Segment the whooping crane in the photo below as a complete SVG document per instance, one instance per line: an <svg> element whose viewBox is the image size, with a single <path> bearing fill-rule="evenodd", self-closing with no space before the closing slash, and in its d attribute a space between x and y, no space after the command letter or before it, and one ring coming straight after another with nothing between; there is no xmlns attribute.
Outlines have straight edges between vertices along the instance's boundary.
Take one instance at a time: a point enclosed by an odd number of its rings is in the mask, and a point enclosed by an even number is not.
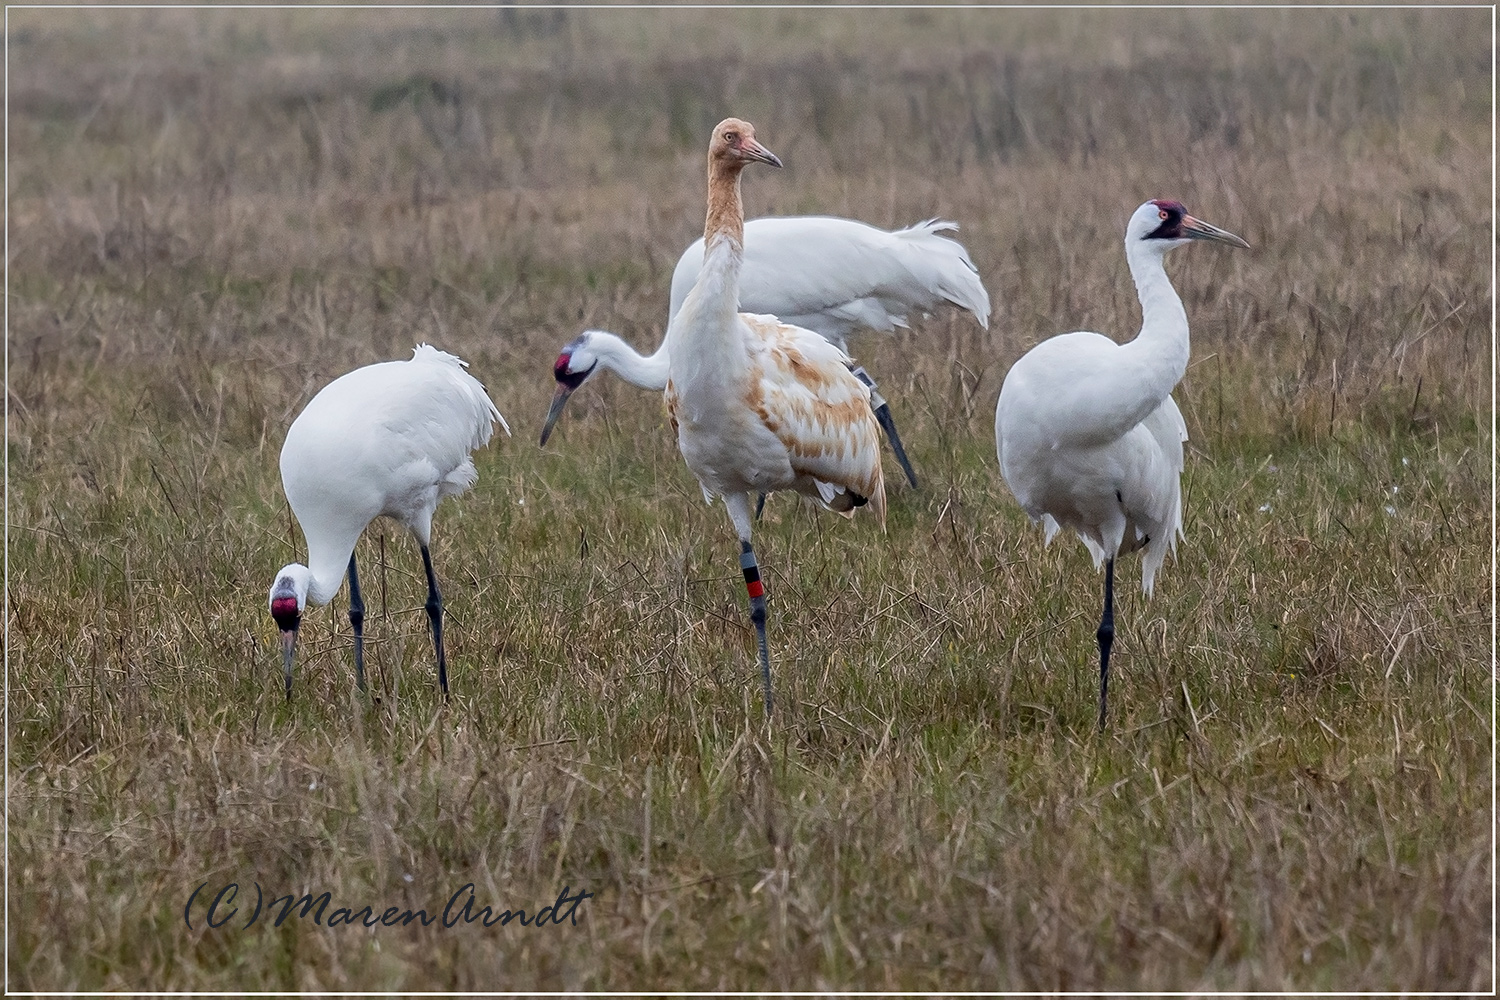
<svg viewBox="0 0 1500 1000"><path fill-rule="evenodd" d="M814 332L779 322L774 317L741 314L738 310L744 231L739 174L752 161L780 167L780 160L756 141L752 125L730 117L715 127L709 148L705 259L701 273L667 330L668 377L665 400L682 455L708 498L723 497L741 543L741 563L757 638L767 715L773 706L766 630L766 600L751 540L750 493L792 489L833 510L852 515L853 508L867 504L883 525L886 505L880 459L878 426L870 408L870 389L848 370L846 354Z"/></svg>
<svg viewBox="0 0 1500 1000"><path fill-rule="evenodd" d="M415 348L411 360L371 364L340 376L317 393L291 425L281 453L280 466L285 494L307 541L308 565L292 563L279 570L269 596L271 613L281 630L286 698L291 698L293 660L298 630L307 604L326 605L337 592L347 569L357 684L364 690L362 635L364 608L359 588L354 548L359 535L373 518L385 514L411 531L420 547L428 585L427 610L437 656L439 685L445 696L448 688L441 628L442 604L429 550L432 515L441 498L468 490L478 477L470 453L488 443L496 420L509 435L508 426L478 380L465 371L465 361L424 344Z"/></svg>
<svg viewBox="0 0 1500 1000"><path fill-rule="evenodd" d="M967 310L987 329L991 301L964 246L937 234L957 230L957 223L933 219L892 233L848 218L812 216L759 218L745 222L739 308L745 313L774 315L783 322L813 330L847 353L847 337L859 328L885 332L907 327L910 312L926 312L946 302ZM650 356L641 355L613 333L588 329L562 349L554 366L557 389L540 438L544 445L569 396L598 370L612 371L636 387L659 391L666 385L666 341ZM677 314L703 267L705 241L700 237L680 256L671 281L669 321ZM917 484L887 403L862 365L852 370L872 391L872 408L912 486Z"/></svg>
<svg viewBox="0 0 1500 1000"><path fill-rule="evenodd" d="M996 410L997 453L1005 483L1032 519L1043 521L1047 543L1064 527L1076 532L1105 574L1103 614L1096 634L1100 653L1099 727L1104 726L1110 651L1113 639L1113 580L1115 556L1142 549L1143 589L1148 596L1167 553L1173 551L1182 527L1180 480L1187 427L1170 393L1184 374L1190 352L1186 312L1164 269L1165 252L1194 240L1213 240L1248 249L1243 239L1192 217L1179 202L1156 200L1141 205L1129 219L1125 239L1126 256L1142 307L1143 321L1139 336L1124 345L1093 332L1070 332L1041 342L1017 361L1004 380Z"/></svg>

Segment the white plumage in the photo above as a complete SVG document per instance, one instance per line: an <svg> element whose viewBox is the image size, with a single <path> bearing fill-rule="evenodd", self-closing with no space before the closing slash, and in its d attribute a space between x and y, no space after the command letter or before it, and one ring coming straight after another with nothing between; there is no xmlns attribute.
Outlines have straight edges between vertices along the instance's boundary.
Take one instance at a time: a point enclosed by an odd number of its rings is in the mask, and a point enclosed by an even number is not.
<svg viewBox="0 0 1500 1000"><path fill-rule="evenodd" d="M351 585L351 620L355 624L357 678L363 688L361 610L354 554L356 540L371 520L384 514L411 530L421 548L429 582L429 613L438 654L440 682L446 693L446 672L441 640L441 603L428 551L433 513L441 498L466 491L478 478L470 453L488 443L496 420L508 434L510 429L482 387L458 357L421 344L408 361L379 363L357 369L332 381L309 402L289 428L280 459L284 491L307 541L308 565L292 563L279 571L270 593L271 609L283 631L285 682L290 697L292 657L300 618L308 604L325 605L337 592L347 571Z"/></svg>
<svg viewBox="0 0 1500 1000"><path fill-rule="evenodd" d="M1044 524L1048 543L1062 527L1080 536L1096 563L1106 567L1104 612L1098 633L1101 658L1100 727L1105 717L1109 652L1113 636L1113 574L1116 555L1142 550L1143 590L1149 595L1168 551L1174 551L1182 526L1180 481L1187 427L1170 393L1185 372L1189 354L1188 317L1162 266L1166 251L1198 238L1248 247L1241 238L1193 218L1178 202L1150 201L1135 210L1127 226L1125 242L1128 263L1142 305L1143 323L1138 337L1124 345L1093 332L1068 333L1046 340L1025 354L1006 375L996 410L997 453L1005 482L1027 513Z"/></svg>
<svg viewBox="0 0 1500 1000"><path fill-rule="evenodd" d="M1141 420L1132 413L1110 414L1105 411L1116 385L1111 374L1127 359L1115 357L1121 345L1096 333L1078 332L1051 338L1028 353L1007 375L997 413L997 441L1003 476L1022 506L1044 525L1048 543L1063 526L1076 532L1093 557L1096 568L1113 556L1143 549L1143 590L1152 593L1155 575L1181 533L1180 479L1187 428L1173 399L1168 394ZM1092 379L1079 374L1088 371L1098 373Z"/></svg>
<svg viewBox="0 0 1500 1000"><path fill-rule="evenodd" d="M846 354L814 332L782 323L772 316L740 314L738 292L744 233L739 174L750 161L780 166L780 161L756 141L750 124L730 118L716 126L709 150L705 264L666 332L668 375L666 401L682 455L708 498L723 497L741 543L741 559L758 642L767 712L773 704L765 629L766 604L751 541L750 494L791 489L845 514L864 504L884 523L885 501L876 422L869 405L869 389L848 370Z"/></svg>
<svg viewBox="0 0 1500 1000"><path fill-rule="evenodd" d="M908 314L949 303L971 312L983 328L988 326L990 299L964 246L936 234L958 230L957 223L933 219L892 233L851 219L823 216L759 218L745 223L744 258L741 271L739 308L744 312L773 314L784 322L815 331L847 352L847 337L861 329L889 332L908 326ZM702 268L705 242L701 237L682 254L672 276L669 319L676 315Z"/></svg>
<svg viewBox="0 0 1500 1000"><path fill-rule="evenodd" d="M773 315L783 322L812 330L847 352L847 337L859 328L885 332L907 327L909 315L950 303L968 311L987 328L991 302L964 246L938 234L958 230L955 223L934 219L892 233L848 218L818 217L766 217L745 222L738 308L744 313ZM611 371L637 387L658 391L666 385L668 348L665 339L651 356L642 355L613 333L588 329L563 348L553 367L558 386L540 438L544 445L570 394L599 371ZM704 241L701 237L682 254L672 275L669 323L678 313L704 265ZM886 403L875 393L871 402L908 477L915 482ZM861 367L856 373L873 391L875 383Z"/></svg>

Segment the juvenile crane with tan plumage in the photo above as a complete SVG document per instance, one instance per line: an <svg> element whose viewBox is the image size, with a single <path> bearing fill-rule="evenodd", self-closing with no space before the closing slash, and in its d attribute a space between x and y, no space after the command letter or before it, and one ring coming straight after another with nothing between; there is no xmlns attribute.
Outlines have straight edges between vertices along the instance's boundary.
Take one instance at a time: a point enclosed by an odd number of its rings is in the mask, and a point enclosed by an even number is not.
<svg viewBox="0 0 1500 1000"><path fill-rule="evenodd" d="M987 327L991 300L965 247L939 234L958 230L957 223L936 219L889 232L855 220L824 216L754 218L744 223L744 253L740 275L740 311L777 316L781 321L812 330L848 353L847 339L860 329L887 332L908 327L909 314L927 312L947 303L968 310L982 327ZM600 371L610 371L638 388L661 391L667 379L667 353L664 341L651 356L642 355L613 333L587 329L562 348L553 368L557 386L540 438L544 446L570 395ZM668 324L698 279L705 257L705 242L701 237L682 253L671 278ZM888 405L863 365L853 371L871 390L872 409L911 485L918 485Z"/></svg>
<svg viewBox="0 0 1500 1000"><path fill-rule="evenodd" d="M742 314L737 310L745 230L739 175L748 164L757 162L779 167L781 161L757 141L751 124L730 117L714 128L708 154L708 187L704 261L696 282L667 329L668 380L664 397L683 458L700 483L707 500L723 497L741 544L741 560L757 641L768 716L773 704L766 630L766 601L752 544L750 494L792 489L834 511L851 515L855 507L867 506L884 526L886 503L879 448L879 428L870 408L870 390L848 370L848 355L812 331L780 322L774 317Z"/></svg>
<svg viewBox="0 0 1500 1000"><path fill-rule="evenodd" d="M1143 204L1131 215L1124 238L1128 263L1142 307L1143 323L1137 338L1123 345L1091 331L1068 333L1043 341L1020 358L1005 377L996 410L997 451L1004 481L1033 520L1043 521L1048 542L1064 527L1076 532L1105 574L1103 614L1096 635L1100 653L1099 728L1104 726L1110 651L1113 639L1113 581L1115 556L1141 550L1144 592L1148 595L1168 551L1173 551L1182 526L1180 478L1187 427L1170 393L1185 373L1190 347L1186 312L1164 269L1165 252L1194 240L1210 240L1248 249L1242 238L1191 217L1180 203L1158 200Z"/></svg>

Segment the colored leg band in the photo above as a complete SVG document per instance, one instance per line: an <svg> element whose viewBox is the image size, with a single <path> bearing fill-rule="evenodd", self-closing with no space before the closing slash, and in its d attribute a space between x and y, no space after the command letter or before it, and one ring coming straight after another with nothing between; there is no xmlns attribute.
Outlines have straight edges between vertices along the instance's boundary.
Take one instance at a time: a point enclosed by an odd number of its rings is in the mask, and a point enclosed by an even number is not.
<svg viewBox="0 0 1500 1000"><path fill-rule="evenodd" d="M754 553L747 544L742 549L740 560L749 597L753 599L760 598L764 595L764 590Z"/></svg>
<svg viewBox="0 0 1500 1000"><path fill-rule="evenodd" d="M851 373L870 389L871 395L871 409L877 409L888 403L878 391L875 382L864 367L860 365L851 369Z"/></svg>
<svg viewBox="0 0 1500 1000"><path fill-rule="evenodd" d="M740 552L739 557L739 568L745 572L745 589L751 597L759 597L765 593L765 588L760 581L760 568L755 564L753 552Z"/></svg>

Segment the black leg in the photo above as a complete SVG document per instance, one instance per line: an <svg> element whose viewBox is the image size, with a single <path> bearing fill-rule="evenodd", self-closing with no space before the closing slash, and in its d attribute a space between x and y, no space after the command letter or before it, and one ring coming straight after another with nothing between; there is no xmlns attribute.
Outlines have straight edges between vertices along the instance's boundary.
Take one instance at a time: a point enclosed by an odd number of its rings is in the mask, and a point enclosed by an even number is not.
<svg viewBox="0 0 1500 1000"><path fill-rule="evenodd" d="M446 666L442 637L442 599L436 580L428 547L423 545L421 549L429 589L427 602L425 607L429 617L437 656L439 682L442 693L446 697L448 693Z"/></svg>
<svg viewBox="0 0 1500 1000"><path fill-rule="evenodd" d="M359 585L355 556L351 553L348 569L348 577L350 588L350 602L348 615L354 634L354 654L357 686L363 692L366 688L364 673L362 641L362 632L365 610Z"/></svg>
<svg viewBox="0 0 1500 1000"><path fill-rule="evenodd" d="M760 519L766 502L767 494L761 492L758 496L755 512L755 517L758 521Z"/></svg>
<svg viewBox="0 0 1500 1000"><path fill-rule="evenodd" d="M1103 614L1096 635L1100 652L1100 685L1098 727L1102 731L1105 724L1109 657L1114 635L1114 620L1112 602L1114 559L1110 558L1106 563L1106 567Z"/></svg>
<svg viewBox="0 0 1500 1000"><path fill-rule="evenodd" d="M875 411L876 418L886 435L898 462L901 466L910 484L914 488L918 486L918 481L906 455L900 438L894 423L888 404L882 403Z"/></svg>
<svg viewBox="0 0 1500 1000"><path fill-rule="evenodd" d="M766 601L758 567L751 542L742 541L742 551L740 559L750 603L751 619L757 631L758 652L762 671L766 713L769 718L773 704L768 647L766 633Z"/></svg>
<svg viewBox="0 0 1500 1000"><path fill-rule="evenodd" d="M888 403L877 390L875 382L863 366L852 369L852 373L871 390L871 406L879 424L886 436L899 463L912 487L917 487L918 481L907 457L892 417Z"/></svg>

